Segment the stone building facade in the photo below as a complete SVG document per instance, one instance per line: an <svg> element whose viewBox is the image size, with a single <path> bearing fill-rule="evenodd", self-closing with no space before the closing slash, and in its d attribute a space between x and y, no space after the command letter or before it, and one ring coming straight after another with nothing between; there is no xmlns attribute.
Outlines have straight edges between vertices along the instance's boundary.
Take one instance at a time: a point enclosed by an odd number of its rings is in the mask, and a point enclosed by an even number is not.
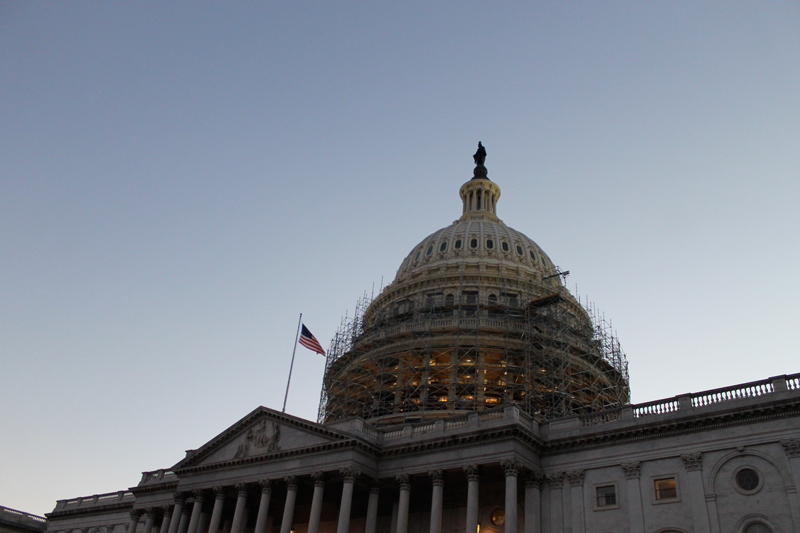
<svg viewBox="0 0 800 533"><path fill-rule="evenodd" d="M48 533L737 533L794 532L800 529L800 373L642 404L630 405L626 362L615 340L603 339L591 316L559 281L561 273L533 241L504 225L495 214L500 188L489 180L482 162L460 192L463 204L461 219L424 239L402 263L396 280L369 306L346 344L329 354L319 420L314 423L261 406L170 468L144 473L138 485L120 492L59 501L47 520Z"/></svg>

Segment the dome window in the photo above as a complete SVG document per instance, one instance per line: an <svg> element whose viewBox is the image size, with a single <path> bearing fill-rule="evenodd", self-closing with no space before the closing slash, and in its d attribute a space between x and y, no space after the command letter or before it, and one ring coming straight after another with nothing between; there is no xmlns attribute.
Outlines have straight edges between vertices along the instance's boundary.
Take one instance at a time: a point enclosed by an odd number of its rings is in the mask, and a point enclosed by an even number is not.
<svg viewBox="0 0 800 533"><path fill-rule="evenodd" d="M472 238L470 242L470 247L473 248L473 249L478 247L478 241L476 238Z"/></svg>
<svg viewBox="0 0 800 533"><path fill-rule="evenodd" d="M440 248L439 247L440 252L444 252L447 248L447 241L445 241L441 243Z"/></svg>
<svg viewBox="0 0 800 533"><path fill-rule="evenodd" d="M503 241L501 246L503 251L507 253L510 249L509 243L505 241Z"/></svg>
<svg viewBox="0 0 800 533"><path fill-rule="evenodd" d="M461 239L457 239L454 246L456 250L457 249L461 249L462 245L462 243Z"/></svg>
<svg viewBox="0 0 800 533"><path fill-rule="evenodd" d="M523 250L523 248L519 245L517 245L516 248L517 254L521 256L523 256L524 255Z"/></svg>
<svg viewBox="0 0 800 533"><path fill-rule="evenodd" d="M415 256L415 261L419 259L421 254L421 251L418 251Z"/></svg>
<svg viewBox="0 0 800 533"><path fill-rule="evenodd" d="M426 253L427 256L430 256L432 254L433 250L433 245L430 245L427 250Z"/></svg>
<svg viewBox="0 0 800 533"><path fill-rule="evenodd" d="M530 254L531 260L536 261L536 257L534 251L532 250L530 250Z"/></svg>
<svg viewBox="0 0 800 533"><path fill-rule="evenodd" d="M493 249L493 241L492 239L488 239L486 242L486 245L487 249Z"/></svg>

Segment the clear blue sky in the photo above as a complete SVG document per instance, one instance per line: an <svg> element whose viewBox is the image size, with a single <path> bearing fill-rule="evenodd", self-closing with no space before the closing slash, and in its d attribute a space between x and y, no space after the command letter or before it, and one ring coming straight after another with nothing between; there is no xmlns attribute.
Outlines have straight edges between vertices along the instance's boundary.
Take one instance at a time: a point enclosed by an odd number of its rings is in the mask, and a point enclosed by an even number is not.
<svg viewBox="0 0 800 533"><path fill-rule="evenodd" d="M363 293L392 280L399 263L418 241L460 215L459 186L471 176L473 153L479 140L487 146L489 176L503 188L497 212L506 223L534 239L569 276L568 286L596 303L613 322L630 361L633 401L639 402L800 371L796 338L800 319L800 4L796 1L623 2L7 2L0 8L0 504L40 514L51 511L58 499L123 489L138 483L140 472L170 466L259 405L280 408L299 314L326 348L342 317ZM315 419L324 359L300 349L287 411Z"/></svg>

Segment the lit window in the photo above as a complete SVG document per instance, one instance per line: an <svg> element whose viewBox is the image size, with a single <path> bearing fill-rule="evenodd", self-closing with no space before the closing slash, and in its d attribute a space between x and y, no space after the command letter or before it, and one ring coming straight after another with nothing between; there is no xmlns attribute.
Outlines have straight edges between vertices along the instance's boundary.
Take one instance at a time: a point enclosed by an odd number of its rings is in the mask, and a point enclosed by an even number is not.
<svg viewBox="0 0 800 533"><path fill-rule="evenodd" d="M487 249L493 249L493 240L490 239L486 241L486 245Z"/></svg>
<svg viewBox="0 0 800 533"><path fill-rule="evenodd" d="M601 486L596 488L596 495L597 507L604 507L615 506L617 505L616 496L616 485L609 485L607 486Z"/></svg>
<svg viewBox="0 0 800 533"><path fill-rule="evenodd" d="M506 252L508 252L510 248L509 245L509 243L504 241L503 243L502 241L502 250Z"/></svg>
<svg viewBox="0 0 800 533"><path fill-rule="evenodd" d="M505 514L503 509L497 509L492 512L490 517L492 524L496 526L503 525L505 522Z"/></svg>
<svg viewBox="0 0 800 533"><path fill-rule="evenodd" d="M655 500L668 500L677 498L677 490L674 476L669 478L658 479L654 481L655 485Z"/></svg>
<svg viewBox="0 0 800 533"><path fill-rule="evenodd" d="M446 242L442 242L440 246L440 252L444 252L446 250L447 246L447 242L445 241Z"/></svg>

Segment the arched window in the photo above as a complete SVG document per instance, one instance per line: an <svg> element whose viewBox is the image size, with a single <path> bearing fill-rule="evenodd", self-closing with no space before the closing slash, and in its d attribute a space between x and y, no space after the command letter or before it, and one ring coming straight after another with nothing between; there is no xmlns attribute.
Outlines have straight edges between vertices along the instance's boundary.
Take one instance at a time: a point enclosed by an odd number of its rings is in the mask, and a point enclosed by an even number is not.
<svg viewBox="0 0 800 533"><path fill-rule="evenodd" d="M745 528L744 533L773 533L771 528L765 524L760 522L756 522L750 524Z"/></svg>
<svg viewBox="0 0 800 533"><path fill-rule="evenodd" d="M455 242L455 246L454 244L455 249L461 249L462 245L462 241L461 239L457 239Z"/></svg>
<svg viewBox="0 0 800 533"><path fill-rule="evenodd" d="M444 252L447 248L447 241L445 241L441 243L440 248L440 252Z"/></svg>
<svg viewBox="0 0 800 533"><path fill-rule="evenodd" d="M504 252L508 252L510 249L509 243L505 241L503 241L501 245L501 247Z"/></svg>
<svg viewBox="0 0 800 533"><path fill-rule="evenodd" d="M454 305L454 295L452 294L448 294L447 296L446 294L445 303L446 305L450 306Z"/></svg>
<svg viewBox="0 0 800 533"><path fill-rule="evenodd" d="M492 239L488 239L486 242L486 245L487 249L493 249L493 241Z"/></svg>
<svg viewBox="0 0 800 533"><path fill-rule="evenodd" d="M474 238L472 240L471 238L470 245L472 249L473 247L473 249L478 247L478 239Z"/></svg>
<svg viewBox="0 0 800 533"><path fill-rule="evenodd" d="M430 245L427 250L426 253L427 256L430 256L432 254L433 250L433 245Z"/></svg>

